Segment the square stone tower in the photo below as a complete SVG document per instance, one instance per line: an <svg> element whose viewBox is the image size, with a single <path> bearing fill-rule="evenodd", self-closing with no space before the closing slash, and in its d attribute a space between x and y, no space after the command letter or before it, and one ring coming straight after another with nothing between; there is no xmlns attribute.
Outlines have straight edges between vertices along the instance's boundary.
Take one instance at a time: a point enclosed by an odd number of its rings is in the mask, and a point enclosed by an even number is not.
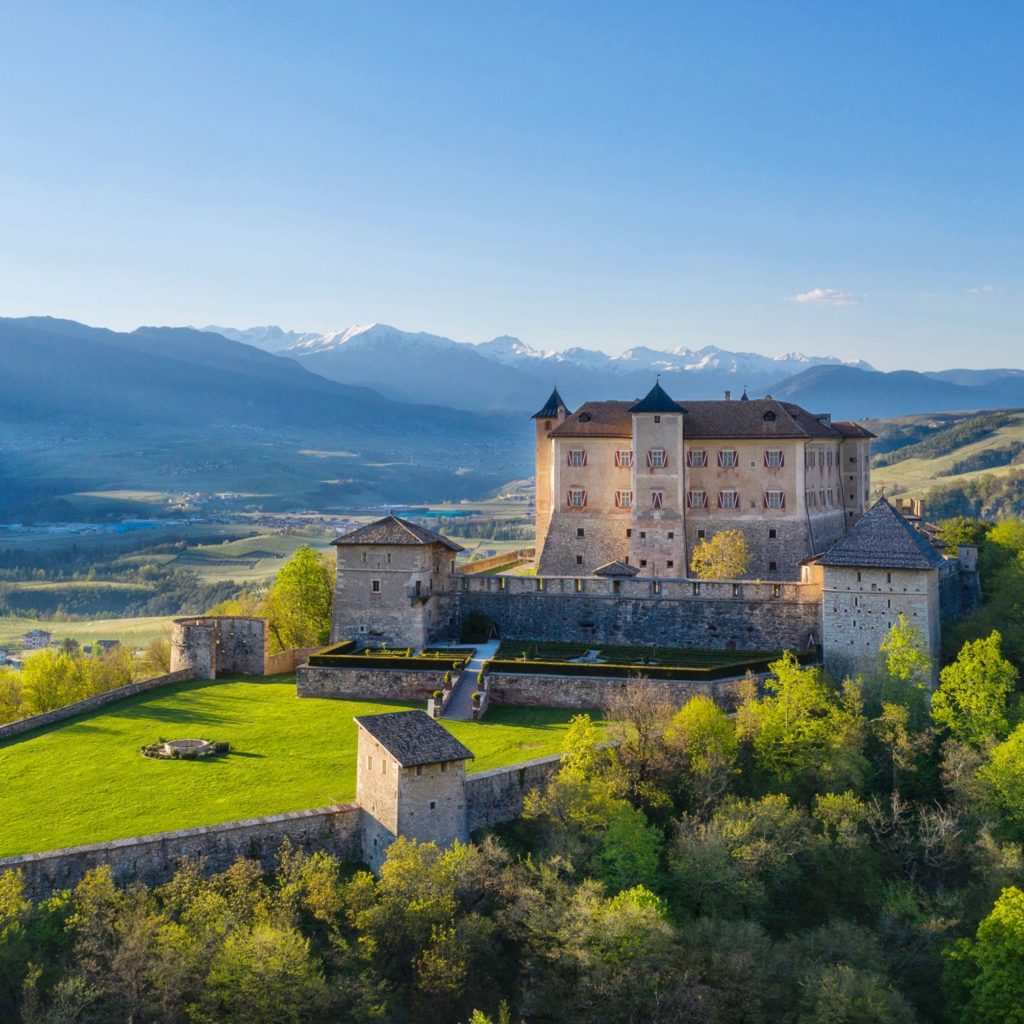
<svg viewBox="0 0 1024 1024"><path fill-rule="evenodd" d="M465 763L474 754L423 711L414 710L355 717L358 728L357 767L357 802L363 810L362 856L374 871L379 871L389 845L399 836L448 847L456 841L469 841L466 822Z"/></svg>
<svg viewBox="0 0 1024 1024"><path fill-rule="evenodd" d="M455 560L462 548L441 535L392 514L333 540L338 553L331 642L353 639L366 644L420 648L454 630Z"/></svg>

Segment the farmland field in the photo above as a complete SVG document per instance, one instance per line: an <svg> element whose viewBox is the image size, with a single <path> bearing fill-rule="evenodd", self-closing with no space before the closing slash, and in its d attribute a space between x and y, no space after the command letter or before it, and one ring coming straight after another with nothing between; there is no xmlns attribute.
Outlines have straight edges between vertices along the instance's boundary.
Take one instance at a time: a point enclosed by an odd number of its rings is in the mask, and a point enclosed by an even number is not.
<svg viewBox="0 0 1024 1024"><path fill-rule="evenodd" d="M421 705L296 698L294 677L178 683L0 744L0 857L329 805L352 800L355 792L356 716ZM468 770L481 771L559 752L573 710L497 707L481 722L442 722L477 755ZM229 742L231 754L200 761L165 761L143 758L139 748L160 738L198 737Z"/></svg>

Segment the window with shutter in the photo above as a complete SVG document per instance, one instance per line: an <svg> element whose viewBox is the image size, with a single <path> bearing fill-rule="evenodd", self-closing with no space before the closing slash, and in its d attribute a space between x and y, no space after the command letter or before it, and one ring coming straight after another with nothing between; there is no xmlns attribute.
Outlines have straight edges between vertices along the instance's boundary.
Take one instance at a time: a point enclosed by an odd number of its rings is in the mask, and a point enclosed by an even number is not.
<svg viewBox="0 0 1024 1024"><path fill-rule="evenodd" d="M633 454L632 450L617 450L615 453L615 466L622 468L628 468L633 466Z"/></svg>
<svg viewBox="0 0 1024 1024"><path fill-rule="evenodd" d="M777 490L768 490L764 492L764 504L765 508L774 509L780 509L784 507L785 499L784 492Z"/></svg>
<svg viewBox="0 0 1024 1024"><path fill-rule="evenodd" d="M771 449L764 451L764 466L768 468L781 468L784 464L784 455L783 450Z"/></svg>
<svg viewBox="0 0 1024 1024"><path fill-rule="evenodd" d="M568 498L567 502L570 508L582 508L586 506L587 500L587 491L583 489L573 488L568 491Z"/></svg>
<svg viewBox="0 0 1024 1024"><path fill-rule="evenodd" d="M691 508L707 508L707 492L702 490L694 490L687 493L687 505Z"/></svg>
<svg viewBox="0 0 1024 1024"><path fill-rule="evenodd" d="M568 465L571 467L585 467L587 464L587 455L586 450L576 450L570 449L568 452Z"/></svg>
<svg viewBox="0 0 1024 1024"><path fill-rule="evenodd" d="M696 468L705 468L708 462L707 451L698 449L689 449L687 452L687 465Z"/></svg>
<svg viewBox="0 0 1024 1024"><path fill-rule="evenodd" d="M649 468L667 468L667 454L666 449L658 448L648 450L647 460Z"/></svg>
<svg viewBox="0 0 1024 1024"><path fill-rule="evenodd" d="M738 464L738 452L735 450L718 450L718 466L721 468L735 468Z"/></svg>
<svg viewBox="0 0 1024 1024"><path fill-rule="evenodd" d="M633 501L633 492L629 490L617 490L615 493L615 507L628 509L632 507Z"/></svg>
<svg viewBox="0 0 1024 1024"><path fill-rule="evenodd" d="M651 507L654 509L659 509L663 508L663 492L659 490L651 491Z"/></svg>
<svg viewBox="0 0 1024 1024"><path fill-rule="evenodd" d="M723 509L733 509L738 508L739 504L738 492L733 490L728 491L719 491L719 507Z"/></svg>

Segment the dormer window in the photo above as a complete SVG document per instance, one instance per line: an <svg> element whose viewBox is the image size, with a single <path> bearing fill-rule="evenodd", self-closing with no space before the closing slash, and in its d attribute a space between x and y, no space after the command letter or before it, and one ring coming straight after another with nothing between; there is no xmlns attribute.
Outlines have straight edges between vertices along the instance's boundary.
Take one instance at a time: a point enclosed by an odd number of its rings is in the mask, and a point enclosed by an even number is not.
<svg viewBox="0 0 1024 1024"><path fill-rule="evenodd" d="M776 415L773 411L769 410L764 413L763 418L763 422L772 422L776 420Z"/></svg>
<svg viewBox="0 0 1024 1024"><path fill-rule="evenodd" d="M579 423L586 423L590 422L592 417L589 413L584 412L580 414L577 418Z"/></svg>

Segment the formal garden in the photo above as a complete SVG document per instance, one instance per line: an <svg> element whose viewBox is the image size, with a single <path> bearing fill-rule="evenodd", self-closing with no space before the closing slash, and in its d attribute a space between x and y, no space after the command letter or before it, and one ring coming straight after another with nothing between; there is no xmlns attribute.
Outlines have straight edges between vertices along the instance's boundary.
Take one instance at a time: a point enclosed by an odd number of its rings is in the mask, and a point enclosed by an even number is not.
<svg viewBox="0 0 1024 1024"><path fill-rule="evenodd" d="M0 743L0 822L0 857L350 802L355 796L356 727L352 717L423 704L295 698L294 675L262 679L244 678L174 684ZM476 757L467 770L481 771L559 752L572 712L563 709L493 708L484 722L442 722ZM218 757L155 759L140 755L158 737L210 736L229 745L229 752Z"/></svg>

